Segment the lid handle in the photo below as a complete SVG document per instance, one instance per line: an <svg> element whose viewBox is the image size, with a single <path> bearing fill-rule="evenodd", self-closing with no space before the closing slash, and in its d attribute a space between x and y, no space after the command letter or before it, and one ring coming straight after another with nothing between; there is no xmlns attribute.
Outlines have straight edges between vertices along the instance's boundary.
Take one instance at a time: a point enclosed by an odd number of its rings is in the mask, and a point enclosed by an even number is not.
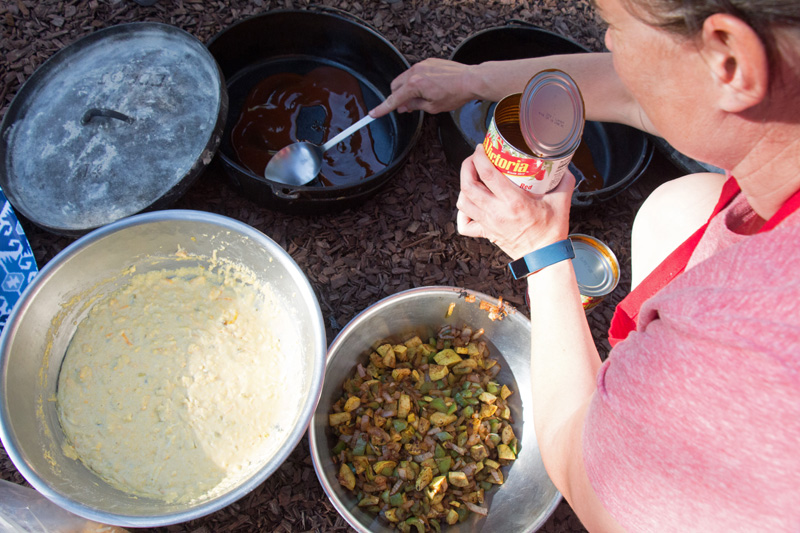
<svg viewBox="0 0 800 533"><path fill-rule="evenodd" d="M103 108L91 108L86 111L81 119L81 124L86 125L96 117L105 117L120 120L130 124L134 123L134 118L114 110Z"/></svg>

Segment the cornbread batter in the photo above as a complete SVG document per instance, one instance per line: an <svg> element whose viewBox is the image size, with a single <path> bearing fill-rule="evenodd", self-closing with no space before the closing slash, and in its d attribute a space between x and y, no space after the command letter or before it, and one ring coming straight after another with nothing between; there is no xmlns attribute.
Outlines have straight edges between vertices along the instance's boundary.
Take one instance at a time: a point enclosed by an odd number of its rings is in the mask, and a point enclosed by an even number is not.
<svg viewBox="0 0 800 533"><path fill-rule="evenodd" d="M288 384L301 376L293 338L285 332L293 330L268 289L240 282L230 272L215 273L200 267L135 274L128 285L96 302L75 331L60 372L57 396L60 421L68 440L65 452L80 460L112 485L133 494L171 501L187 501L207 496L250 473L281 444L298 411L299 396L285 393Z"/></svg>

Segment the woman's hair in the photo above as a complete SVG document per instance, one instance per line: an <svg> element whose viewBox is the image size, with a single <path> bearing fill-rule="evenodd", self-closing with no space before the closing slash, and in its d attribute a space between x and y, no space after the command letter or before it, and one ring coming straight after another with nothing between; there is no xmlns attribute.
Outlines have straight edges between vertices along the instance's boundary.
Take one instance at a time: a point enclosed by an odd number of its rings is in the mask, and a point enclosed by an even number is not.
<svg viewBox="0 0 800 533"><path fill-rule="evenodd" d="M717 13L725 13L735 16L750 26L764 43L771 64L777 59L777 47L775 29L786 28L800 31L800 5L797 0L624 0L629 4L630 11L647 23L673 33L687 37L695 36L701 29L706 18Z"/></svg>

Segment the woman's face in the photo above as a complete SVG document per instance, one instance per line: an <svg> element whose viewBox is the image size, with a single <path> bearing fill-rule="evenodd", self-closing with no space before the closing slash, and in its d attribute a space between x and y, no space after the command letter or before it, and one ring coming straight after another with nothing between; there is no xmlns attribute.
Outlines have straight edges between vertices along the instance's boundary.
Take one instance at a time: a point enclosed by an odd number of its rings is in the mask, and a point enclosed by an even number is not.
<svg viewBox="0 0 800 533"><path fill-rule="evenodd" d="M710 95L707 91L711 78L694 42L690 40L680 38L647 24L629 12L621 0L596 0L596 5L600 14L608 24L605 39L606 46L612 53L615 69L622 81L637 100L647 116L660 133L677 149L688 154L696 150L695 142L699 142L697 125L704 123L699 120L709 120L702 115L707 112Z"/></svg>

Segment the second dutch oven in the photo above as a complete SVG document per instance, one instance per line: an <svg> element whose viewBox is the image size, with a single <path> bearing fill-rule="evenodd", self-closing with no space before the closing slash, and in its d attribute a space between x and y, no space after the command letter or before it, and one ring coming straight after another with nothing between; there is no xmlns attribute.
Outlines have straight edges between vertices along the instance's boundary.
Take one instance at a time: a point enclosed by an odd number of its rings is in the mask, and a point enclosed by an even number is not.
<svg viewBox="0 0 800 533"><path fill-rule="evenodd" d="M582 141L588 148L588 152L582 155L584 165L592 165L603 181L602 186L586 191L576 190L573 195L572 207L585 207L609 200L624 190L639 178L649 164L654 148L647 135L631 127L620 124L586 121ZM551 55L590 52L587 48L560 35L521 21L513 20L504 26L486 29L469 37L458 46L451 55L450 59L465 64L478 64L486 61L511 60ZM458 168L465 158L474 152L475 146L483 141L494 107L494 103L474 101L455 111L438 115L439 134L448 160ZM578 153L573 158L573 163L578 162ZM585 168L578 168L586 174Z"/></svg>
<svg viewBox="0 0 800 533"><path fill-rule="evenodd" d="M240 193L265 206L291 213L315 213L353 207L378 191L399 171L421 134L423 112L393 114L370 125L375 142L375 151L386 166L374 174L356 182L330 186L289 186L268 180L245 167L237 158L231 142L231 131L242 111L243 104L251 89L262 80L274 74L293 73L303 75L320 66L333 66L351 74L358 80L367 109L374 107L391 93L391 80L411 66L402 54L376 30L353 15L337 10L319 7L307 10L275 10L251 17L224 29L206 44L220 66L226 79L230 103L225 131L218 153L226 173Z"/></svg>

